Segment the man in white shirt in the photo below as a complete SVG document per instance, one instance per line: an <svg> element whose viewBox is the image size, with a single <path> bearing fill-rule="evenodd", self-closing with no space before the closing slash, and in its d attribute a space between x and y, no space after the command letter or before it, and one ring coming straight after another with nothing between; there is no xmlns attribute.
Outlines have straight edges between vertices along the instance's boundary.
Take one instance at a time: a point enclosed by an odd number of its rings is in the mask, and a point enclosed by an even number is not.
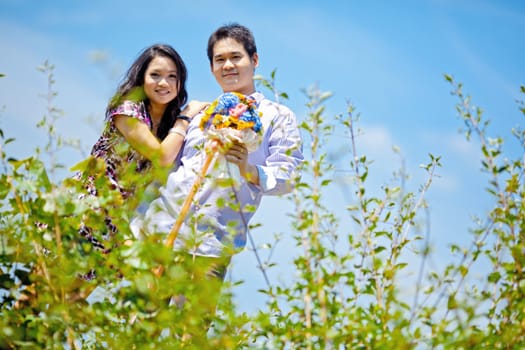
<svg viewBox="0 0 525 350"><path fill-rule="evenodd" d="M263 135L262 141L256 150L249 153L244 144L236 143L222 153L228 164L228 171L221 173L236 179L229 185L217 185L217 176L222 176L212 170L201 186L175 240L174 249L187 251L197 257L211 262L212 274L222 280L231 256L245 248L248 225L264 195L282 195L291 191L298 167L303 160L302 143L295 114L287 107L267 99L255 89L254 73L260 61L253 36L249 29L238 24L229 24L219 28L209 38L207 52L212 72L223 92L237 92L254 98L261 117ZM143 217L135 219L130 226L135 235L168 234L179 216L182 205L202 167L206 156L204 149L207 138L200 126L202 114L193 118L187 131L185 144L177 169L169 175L166 185L160 189L160 196L151 203Z"/></svg>

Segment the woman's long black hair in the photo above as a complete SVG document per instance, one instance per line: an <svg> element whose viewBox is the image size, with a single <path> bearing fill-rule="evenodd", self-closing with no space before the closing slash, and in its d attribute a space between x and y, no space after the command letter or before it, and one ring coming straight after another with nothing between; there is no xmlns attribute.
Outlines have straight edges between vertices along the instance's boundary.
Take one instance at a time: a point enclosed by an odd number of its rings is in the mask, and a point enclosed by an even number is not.
<svg viewBox="0 0 525 350"><path fill-rule="evenodd" d="M176 98L169 103L163 115L157 131L157 137L162 141L168 134L168 132L173 125L182 108L187 101L187 92L186 88L187 70L185 65L182 59L175 49L169 45L163 44L155 44L143 50L142 52L128 70L125 77L107 107L108 110L116 107L125 100L141 101L145 101L147 107L149 103L143 89L145 73L150 62L156 57L161 56L169 58L173 61L177 69L178 91Z"/></svg>

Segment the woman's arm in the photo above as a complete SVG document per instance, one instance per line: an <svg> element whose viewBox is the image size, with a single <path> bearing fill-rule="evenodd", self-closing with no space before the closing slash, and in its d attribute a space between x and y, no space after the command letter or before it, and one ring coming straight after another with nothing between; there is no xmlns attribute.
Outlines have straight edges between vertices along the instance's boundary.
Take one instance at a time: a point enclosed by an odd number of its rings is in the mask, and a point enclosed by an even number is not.
<svg viewBox="0 0 525 350"><path fill-rule="evenodd" d="M184 133L187 129L189 123L179 118L172 127L176 130L180 130L182 133L176 133L170 132L161 143L152 133L148 126L140 120L123 115L118 115L114 117L115 125L132 147L145 157L153 162L153 164L163 167L171 166L181 149L184 139ZM196 101L191 101L181 113L192 118L208 105L208 103Z"/></svg>

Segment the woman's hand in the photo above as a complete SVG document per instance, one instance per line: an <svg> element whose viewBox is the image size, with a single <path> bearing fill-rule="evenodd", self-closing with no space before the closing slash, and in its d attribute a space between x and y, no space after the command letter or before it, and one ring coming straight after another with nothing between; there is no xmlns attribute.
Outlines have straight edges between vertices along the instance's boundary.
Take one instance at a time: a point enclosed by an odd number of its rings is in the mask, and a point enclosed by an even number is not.
<svg viewBox="0 0 525 350"><path fill-rule="evenodd" d="M191 100L185 107L181 112L181 115L184 115L190 117L188 118L193 118L209 106L211 104L208 102L204 102L195 100Z"/></svg>

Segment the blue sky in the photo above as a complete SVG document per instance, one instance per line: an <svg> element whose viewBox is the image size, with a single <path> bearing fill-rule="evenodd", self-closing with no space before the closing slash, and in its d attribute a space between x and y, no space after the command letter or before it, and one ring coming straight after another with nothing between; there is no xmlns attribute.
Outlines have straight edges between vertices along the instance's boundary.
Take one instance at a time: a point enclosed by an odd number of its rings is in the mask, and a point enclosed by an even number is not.
<svg viewBox="0 0 525 350"><path fill-rule="evenodd" d="M150 4L142 1L51 1L3 0L0 5L0 72L7 76L0 79L0 127L6 136L18 139L7 150L18 158L30 155L35 147L46 145L46 135L34 126L45 112L46 103L39 95L46 92L46 77L35 69L46 60L55 65L56 106L65 111L57 130L64 136L81 140L86 152L98 137L106 103L126 69L141 49L155 42L167 42L178 50L188 66L190 99L211 100L221 92L210 73L205 51L208 36L218 26L233 20L249 26L256 37L260 59L259 75L267 76L276 68L278 88L291 96L287 103L302 120L306 111L303 89L315 84L335 94L327 103L327 118L345 112L348 99L354 104L361 116L362 135L358 141L359 152L373 160L371 185L377 187L389 180L400 161L391 151L393 145L400 148L412 178L410 184L415 191L425 175L417 166L428 161L428 153L441 156L443 165L428 195L432 223L431 240L436 248L435 265L447 260L446 245L451 242L468 243L471 214L483 215L491 205L484 190L486 177L479 173L479 151L475 144L468 144L457 130L463 125L456 115L450 86L443 79L444 72L453 75L492 121L490 133L507 138L504 150L515 156L521 149L510 136L511 128L524 123L515 102L519 95L519 86L525 83L525 5L522 1L470 0L380 1L220 1L157 1ZM273 232L282 232L285 238L277 247L274 258L280 264L269 273L271 280L289 280L291 255L295 252L284 213L292 209L291 204L281 199L267 198L255 219L266 225L252 233L259 244L272 240ZM247 281L237 291L240 309L252 311L265 302L256 290L265 285L252 252L246 250L234 259L231 277ZM335 185L324 194L344 221L344 207L353 200L350 192ZM324 148L331 153L348 142L337 129ZM60 152L59 161L68 167L82 159L78 152ZM345 159L335 163L338 170L349 169Z"/></svg>

